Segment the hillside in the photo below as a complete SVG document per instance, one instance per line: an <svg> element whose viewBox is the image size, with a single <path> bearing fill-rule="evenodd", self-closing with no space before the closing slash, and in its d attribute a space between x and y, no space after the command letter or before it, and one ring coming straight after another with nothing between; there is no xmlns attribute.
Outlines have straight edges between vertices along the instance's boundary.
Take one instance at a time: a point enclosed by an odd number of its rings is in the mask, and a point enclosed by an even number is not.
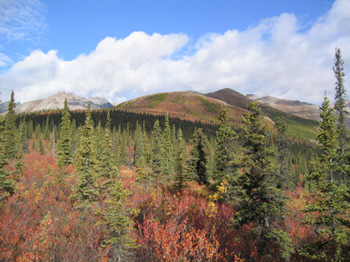
<svg viewBox="0 0 350 262"><path fill-rule="evenodd" d="M245 110L242 108L230 105L220 100L208 97L196 92L173 92L171 93L162 93L140 97L130 101L125 102L117 106L117 109L140 113L159 114L163 114L167 113L171 116L192 121L200 121L212 124L217 122L217 118L222 106L224 105L228 106L228 114L233 117L234 121L238 123L241 115Z"/></svg>
<svg viewBox="0 0 350 262"><path fill-rule="evenodd" d="M232 117L235 124L240 125L241 116L246 110L246 104L251 100L247 97L231 89L226 88L212 93L203 95L197 92L183 92L161 93L140 97L123 103L117 106L117 109L139 113L158 114L163 114L167 113L171 116L192 121L201 121L207 123L213 124L217 123L217 119L222 106L228 106L228 114ZM260 103L262 110L266 116L265 121L271 129L277 116L285 120L289 127L288 133L290 136L305 139L314 139L316 136L318 124L316 121L305 119L285 113L262 103Z"/></svg>
<svg viewBox="0 0 350 262"><path fill-rule="evenodd" d="M273 121L278 117L282 118L286 122L288 126L288 135L295 137L306 139L313 139L316 137L318 124L316 121L299 117L285 112L280 109L270 106L269 104L262 101L257 101L260 105L263 112L267 117ZM245 96L229 88L225 88L211 93L206 94L206 96L217 99L220 99L227 103L231 105L238 106L244 109L249 101L251 100L249 96ZM294 106L297 107L298 103L294 103Z"/></svg>
<svg viewBox="0 0 350 262"><path fill-rule="evenodd" d="M304 102L300 102L299 100L293 100L281 99L269 96L267 96L259 98L255 98L248 96L249 98L253 98L253 100L271 107L288 114L297 116L302 118L319 121L320 120L319 113L319 106L312 104Z"/></svg>

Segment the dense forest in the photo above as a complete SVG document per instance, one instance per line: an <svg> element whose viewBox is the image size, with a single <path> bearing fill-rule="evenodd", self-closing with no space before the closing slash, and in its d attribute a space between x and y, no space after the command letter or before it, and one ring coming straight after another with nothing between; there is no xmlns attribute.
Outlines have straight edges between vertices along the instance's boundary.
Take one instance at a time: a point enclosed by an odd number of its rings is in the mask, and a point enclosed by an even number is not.
<svg viewBox="0 0 350 262"><path fill-rule="evenodd" d="M340 49L336 49L333 71L336 78L335 108L331 108L326 93L320 111L319 133L316 141L290 139L286 134L288 127L282 119L276 119L273 130L268 129L258 104L250 101L240 121L242 125L234 126L224 106L218 116L219 126L182 120L164 115L139 114L115 110L69 111L66 101L62 110L16 115L13 91L5 117L0 117L0 261L350 261L350 188L349 179L350 161L348 133L345 127L345 107L344 66Z"/></svg>

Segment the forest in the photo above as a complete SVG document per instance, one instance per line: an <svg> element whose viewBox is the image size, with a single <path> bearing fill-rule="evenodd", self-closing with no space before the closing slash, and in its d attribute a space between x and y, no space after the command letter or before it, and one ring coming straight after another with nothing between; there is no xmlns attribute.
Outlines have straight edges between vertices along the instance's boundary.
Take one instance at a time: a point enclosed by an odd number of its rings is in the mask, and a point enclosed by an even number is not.
<svg viewBox="0 0 350 262"><path fill-rule="evenodd" d="M218 116L218 126L172 118L167 114L158 116L125 112L114 109L77 111L70 111L65 100L64 109L25 114L15 114L15 94L12 92L6 115L0 118L0 261L350 261L350 168L349 133L345 126L346 114L345 104L344 67L340 49L336 49L333 69L335 77L335 104L334 109L326 93L320 109L319 129L316 141L290 138L286 135L288 127L282 119L276 119L273 130L267 128L258 103L250 102L240 120L240 126L234 126L224 106Z"/></svg>

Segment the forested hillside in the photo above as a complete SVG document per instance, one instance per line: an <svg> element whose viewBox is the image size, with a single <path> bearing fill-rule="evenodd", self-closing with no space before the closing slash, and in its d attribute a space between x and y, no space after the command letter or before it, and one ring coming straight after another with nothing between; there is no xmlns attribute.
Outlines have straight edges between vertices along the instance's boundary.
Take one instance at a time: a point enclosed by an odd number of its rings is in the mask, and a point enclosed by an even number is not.
<svg viewBox="0 0 350 262"><path fill-rule="evenodd" d="M217 119L218 125L170 117L167 113L158 115L111 110L70 111L65 100L63 110L16 115L13 91L5 117L0 117L0 261L350 261L349 168L350 170L348 135L345 125L343 67L340 50L336 49L334 71L336 78L336 105L334 111L326 94L320 110L320 120L316 141L292 138L288 135L290 126L283 117L274 117L274 126L266 118L258 103L248 102L237 125L230 116L227 107L221 107Z"/></svg>

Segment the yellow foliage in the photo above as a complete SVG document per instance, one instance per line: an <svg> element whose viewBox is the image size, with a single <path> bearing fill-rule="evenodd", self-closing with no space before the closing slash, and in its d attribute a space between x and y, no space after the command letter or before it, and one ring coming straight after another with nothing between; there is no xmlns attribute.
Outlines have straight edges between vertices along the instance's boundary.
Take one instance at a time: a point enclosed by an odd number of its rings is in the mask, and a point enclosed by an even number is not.
<svg viewBox="0 0 350 262"><path fill-rule="evenodd" d="M225 178L221 184L217 186L218 191L214 193L215 194L209 196L208 206L208 210L206 211L206 215L211 218L216 216L217 210L215 202L216 201L220 200L218 199L223 199L223 195L227 192L227 187L228 183L226 179Z"/></svg>

